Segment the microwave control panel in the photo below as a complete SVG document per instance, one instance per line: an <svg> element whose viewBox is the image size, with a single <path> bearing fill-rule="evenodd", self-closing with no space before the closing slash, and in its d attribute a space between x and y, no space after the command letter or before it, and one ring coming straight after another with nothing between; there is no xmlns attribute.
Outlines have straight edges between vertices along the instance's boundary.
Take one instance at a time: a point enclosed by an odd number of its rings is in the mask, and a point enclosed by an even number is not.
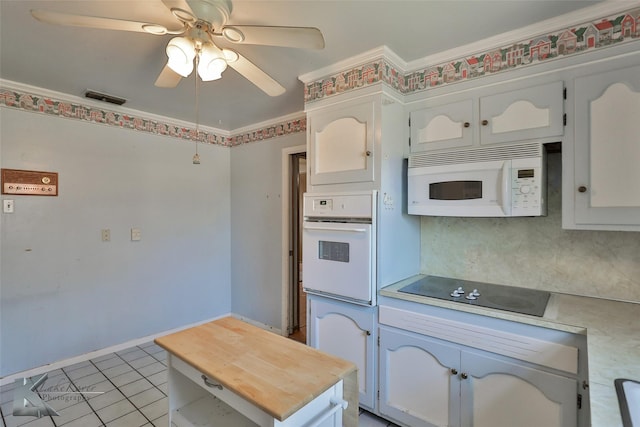
<svg viewBox="0 0 640 427"><path fill-rule="evenodd" d="M533 216L546 215L545 192L546 181L542 176L542 167L514 167L511 171L512 185L511 204L512 212L512 216Z"/></svg>

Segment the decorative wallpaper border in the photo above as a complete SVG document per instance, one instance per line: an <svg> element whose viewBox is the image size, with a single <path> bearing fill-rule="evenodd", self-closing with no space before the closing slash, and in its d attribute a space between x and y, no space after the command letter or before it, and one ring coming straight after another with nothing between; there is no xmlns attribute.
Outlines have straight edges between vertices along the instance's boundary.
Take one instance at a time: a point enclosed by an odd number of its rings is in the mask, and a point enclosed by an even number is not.
<svg viewBox="0 0 640 427"><path fill-rule="evenodd" d="M306 116L300 117L270 125L247 132L240 133L229 138L229 145L234 146L241 145L246 143L255 142L276 137L302 132L306 132Z"/></svg>
<svg viewBox="0 0 640 427"><path fill-rule="evenodd" d="M627 11L614 14L573 27L538 36L497 48L492 48L477 54L408 72L403 71L382 58L361 65L306 84L304 88L304 98L307 103L382 82L404 95L419 92L435 87L470 80L588 51L640 40L640 6ZM111 126L208 144L230 147L306 131L306 115L261 127L254 130L233 135L224 135L200 129L196 134L195 125L190 127L111 110L104 109L9 88L0 88L0 105L16 109Z"/></svg>
<svg viewBox="0 0 640 427"><path fill-rule="evenodd" d="M21 110L116 127L176 138L188 141L197 141L204 144L220 145L228 147L264 140L280 136L306 131L306 116L272 124L265 127L236 135L226 136L200 129L196 132L195 126L188 127L129 114L95 107L6 88L0 88L0 105Z"/></svg>
<svg viewBox="0 0 640 427"><path fill-rule="evenodd" d="M397 69L382 58L305 84L304 96L307 103L382 82L404 95L415 93L435 87L474 79L536 64L558 58L609 47L615 45L640 40L640 7L632 9L578 25L538 36L500 47L488 49L477 54L408 72Z"/></svg>

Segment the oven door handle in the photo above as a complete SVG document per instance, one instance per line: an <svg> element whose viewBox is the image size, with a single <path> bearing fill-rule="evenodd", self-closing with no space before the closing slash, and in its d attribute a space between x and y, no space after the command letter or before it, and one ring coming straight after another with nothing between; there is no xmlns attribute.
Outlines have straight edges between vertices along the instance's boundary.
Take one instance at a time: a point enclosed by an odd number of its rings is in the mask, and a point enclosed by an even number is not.
<svg viewBox="0 0 640 427"><path fill-rule="evenodd" d="M368 230L365 228L349 228L327 227L320 227L314 226L304 225L303 229L307 230L326 231L351 232L366 233Z"/></svg>

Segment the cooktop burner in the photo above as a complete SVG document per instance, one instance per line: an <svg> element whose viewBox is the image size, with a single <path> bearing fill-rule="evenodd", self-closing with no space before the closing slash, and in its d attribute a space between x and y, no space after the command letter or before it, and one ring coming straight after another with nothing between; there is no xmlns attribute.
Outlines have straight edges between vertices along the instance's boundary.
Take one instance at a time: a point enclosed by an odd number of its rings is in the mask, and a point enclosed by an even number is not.
<svg viewBox="0 0 640 427"><path fill-rule="evenodd" d="M493 284L441 277L428 275L398 290L400 292L458 302L473 305L496 309L541 317L544 314L550 293L546 291Z"/></svg>

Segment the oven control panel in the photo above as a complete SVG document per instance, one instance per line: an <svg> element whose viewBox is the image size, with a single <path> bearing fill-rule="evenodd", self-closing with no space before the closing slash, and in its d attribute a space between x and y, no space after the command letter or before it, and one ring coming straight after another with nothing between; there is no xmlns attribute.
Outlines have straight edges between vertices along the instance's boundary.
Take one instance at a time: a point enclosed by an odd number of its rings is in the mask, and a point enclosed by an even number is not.
<svg viewBox="0 0 640 427"><path fill-rule="evenodd" d="M345 218L372 218L375 211L375 204L377 193L373 191L359 193L325 194L304 194L304 217L310 217Z"/></svg>

